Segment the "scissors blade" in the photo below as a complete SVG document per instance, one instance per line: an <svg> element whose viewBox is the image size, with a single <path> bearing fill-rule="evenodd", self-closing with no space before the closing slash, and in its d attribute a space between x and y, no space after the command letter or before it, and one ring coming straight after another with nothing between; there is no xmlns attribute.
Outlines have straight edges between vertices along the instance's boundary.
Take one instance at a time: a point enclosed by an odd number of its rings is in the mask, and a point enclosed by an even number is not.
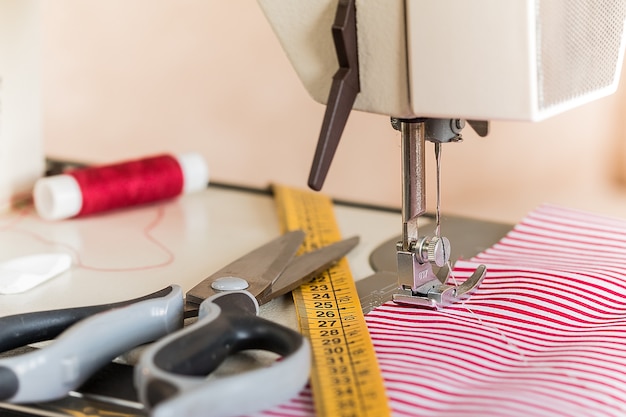
<svg viewBox="0 0 626 417"><path fill-rule="evenodd" d="M219 292L213 289L212 285L217 279L232 277L245 280L249 286L245 288L232 288L236 289L244 289L256 297L268 288L284 270L294 257L304 239L304 232L297 230L285 234L252 251L226 266L205 279L186 293L187 304L199 304L204 300Z"/></svg>
<svg viewBox="0 0 626 417"><path fill-rule="evenodd" d="M293 290L305 282L327 269L353 249L359 243L359 237L355 236L296 257L284 270L281 275L277 278L271 287L269 287L257 297L259 304L264 304L272 299L289 292Z"/></svg>

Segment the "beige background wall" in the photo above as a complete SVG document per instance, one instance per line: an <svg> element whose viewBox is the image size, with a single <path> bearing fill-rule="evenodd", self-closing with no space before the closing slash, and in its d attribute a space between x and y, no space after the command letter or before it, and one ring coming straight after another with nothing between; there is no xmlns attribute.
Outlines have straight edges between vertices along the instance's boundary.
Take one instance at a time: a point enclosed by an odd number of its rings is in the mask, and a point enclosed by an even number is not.
<svg viewBox="0 0 626 417"><path fill-rule="evenodd" d="M307 96L255 1L237 0L44 0L44 117L45 149L49 156L100 163L164 152L196 150L207 156L213 180L262 187L274 181L305 187L324 109ZM626 93L623 86L618 94L538 124L495 122L489 138L478 138L468 129L463 143L444 146L443 211L514 222L538 204L550 202L626 217L626 192L619 183L626 175L626 135L623 115L626 108ZM399 207L401 194L400 175L399 134L391 129L387 117L353 112L324 189L326 193L349 200ZM430 202L434 201L434 174L429 177Z"/></svg>

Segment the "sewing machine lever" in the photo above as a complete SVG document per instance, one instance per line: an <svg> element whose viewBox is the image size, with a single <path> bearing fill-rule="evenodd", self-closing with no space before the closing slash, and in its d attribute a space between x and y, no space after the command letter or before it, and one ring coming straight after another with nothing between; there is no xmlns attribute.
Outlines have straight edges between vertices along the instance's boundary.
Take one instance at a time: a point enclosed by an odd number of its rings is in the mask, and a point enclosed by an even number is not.
<svg viewBox="0 0 626 417"><path fill-rule="evenodd" d="M308 182L309 187L319 192L322 187L357 95L360 91L359 70L357 47L356 16L355 0L340 0L338 6L332 30L332 34L338 61L340 67L334 75L323 122Z"/></svg>

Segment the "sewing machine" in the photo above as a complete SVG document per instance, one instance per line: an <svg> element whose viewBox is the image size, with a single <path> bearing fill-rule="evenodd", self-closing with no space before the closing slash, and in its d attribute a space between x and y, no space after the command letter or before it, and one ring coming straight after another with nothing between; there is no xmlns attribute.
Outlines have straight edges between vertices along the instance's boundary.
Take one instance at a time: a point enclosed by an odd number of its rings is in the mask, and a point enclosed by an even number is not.
<svg viewBox="0 0 626 417"><path fill-rule="evenodd" d="M520 0L504 2L496 0L450 0L436 1L418 0L375 2L353 0L301 2L258 0L306 89L314 99L327 105L309 181L312 189L321 190L346 122L352 109L392 116L392 125L402 135L402 235L396 249L398 289L392 298L398 303L437 308L468 297L481 283L486 270L481 266L462 286L448 284L451 248L449 239L440 235L439 174L442 143L459 142L466 121L482 137L489 133L489 119L538 121L612 93L617 87L624 51L626 7L625 2L608 0L591 2ZM418 231L418 218L426 212L425 185L425 140L434 142L437 167L437 195L435 236L422 236ZM441 268L436 275L433 266Z"/></svg>

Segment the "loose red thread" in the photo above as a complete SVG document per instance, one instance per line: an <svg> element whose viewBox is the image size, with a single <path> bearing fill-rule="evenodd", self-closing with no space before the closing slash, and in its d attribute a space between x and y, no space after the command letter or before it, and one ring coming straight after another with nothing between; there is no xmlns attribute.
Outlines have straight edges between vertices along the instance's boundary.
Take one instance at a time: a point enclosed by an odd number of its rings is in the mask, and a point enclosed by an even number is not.
<svg viewBox="0 0 626 417"><path fill-rule="evenodd" d="M160 155L153 157L99 167L70 171L65 173L75 178L81 190L82 198L82 205L79 216L171 198L181 194L183 190L184 179L182 170L178 162L174 157L167 155Z"/></svg>
<svg viewBox="0 0 626 417"><path fill-rule="evenodd" d="M17 212L17 216L8 223L4 225L0 226L0 231L5 232L13 232L28 236L44 244L64 248L71 252L75 259L75 266L88 270L104 272L129 272L156 269L168 266L174 262L176 258L173 251L166 245L152 235L152 231L160 225L165 216L165 210L163 206L156 207L156 215L152 221L145 226L142 230L144 237L155 245L164 252L166 256L165 260L157 263L132 267L110 268L101 267L85 264L82 259L80 250L68 244L49 239L41 234L20 228L19 224L32 215L34 211L32 206L28 206Z"/></svg>

